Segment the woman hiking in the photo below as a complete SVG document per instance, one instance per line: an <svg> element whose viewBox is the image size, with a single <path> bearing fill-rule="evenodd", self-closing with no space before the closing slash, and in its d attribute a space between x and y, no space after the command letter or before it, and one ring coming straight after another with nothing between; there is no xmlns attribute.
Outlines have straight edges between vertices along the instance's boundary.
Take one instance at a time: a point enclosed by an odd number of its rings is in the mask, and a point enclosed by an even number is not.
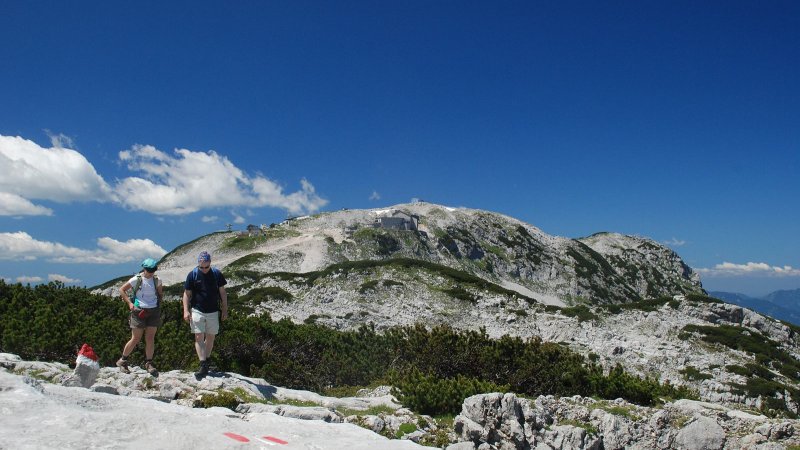
<svg viewBox="0 0 800 450"><path fill-rule="evenodd" d="M121 298L127 303L130 310L129 322L131 330L131 338L124 346L121 358L115 363L123 373L130 373L127 359L144 335L145 341L145 369L155 377L158 373L152 362L154 351L154 340L157 329L162 324L160 306L160 302L163 295L163 286L160 280L155 275L157 268L157 262L151 258L147 258L141 263L142 271L126 282L120 289Z"/></svg>

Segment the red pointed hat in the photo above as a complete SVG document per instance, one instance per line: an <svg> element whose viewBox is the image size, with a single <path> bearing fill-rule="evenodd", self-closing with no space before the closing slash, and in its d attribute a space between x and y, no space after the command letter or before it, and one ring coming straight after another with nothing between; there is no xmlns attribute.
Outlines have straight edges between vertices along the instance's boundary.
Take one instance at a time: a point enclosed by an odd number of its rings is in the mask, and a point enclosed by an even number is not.
<svg viewBox="0 0 800 450"><path fill-rule="evenodd" d="M87 344L83 344L78 354L86 357L94 361L98 361L98 357L95 353L92 347Z"/></svg>

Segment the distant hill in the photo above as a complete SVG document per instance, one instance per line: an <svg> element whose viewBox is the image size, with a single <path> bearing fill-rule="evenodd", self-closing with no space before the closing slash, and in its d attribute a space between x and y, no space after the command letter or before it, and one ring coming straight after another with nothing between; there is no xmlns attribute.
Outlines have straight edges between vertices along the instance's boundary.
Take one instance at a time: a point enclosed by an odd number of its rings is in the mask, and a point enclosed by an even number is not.
<svg viewBox="0 0 800 450"><path fill-rule="evenodd" d="M792 290L779 290L758 298L736 293L717 291L708 292L710 296L754 310L780 320L784 320L800 326L800 289Z"/></svg>

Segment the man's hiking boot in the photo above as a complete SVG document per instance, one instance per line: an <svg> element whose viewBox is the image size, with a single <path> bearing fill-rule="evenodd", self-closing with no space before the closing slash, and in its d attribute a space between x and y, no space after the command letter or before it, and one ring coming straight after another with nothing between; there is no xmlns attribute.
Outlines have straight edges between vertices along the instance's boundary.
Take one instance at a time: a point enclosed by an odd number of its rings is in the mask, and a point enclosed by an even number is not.
<svg viewBox="0 0 800 450"><path fill-rule="evenodd" d="M130 370L128 366L128 362L127 359L123 359L121 358L116 362L116 366L118 366L121 372L126 374L130 373Z"/></svg>
<svg viewBox="0 0 800 450"><path fill-rule="evenodd" d="M149 374L153 376L157 376L158 375L158 371L157 370L154 366L151 361L147 361L145 367L145 368Z"/></svg>
<svg viewBox="0 0 800 450"><path fill-rule="evenodd" d="M209 365L208 361L202 361L201 360L199 369L195 374L196 378L201 378L205 376L209 373Z"/></svg>

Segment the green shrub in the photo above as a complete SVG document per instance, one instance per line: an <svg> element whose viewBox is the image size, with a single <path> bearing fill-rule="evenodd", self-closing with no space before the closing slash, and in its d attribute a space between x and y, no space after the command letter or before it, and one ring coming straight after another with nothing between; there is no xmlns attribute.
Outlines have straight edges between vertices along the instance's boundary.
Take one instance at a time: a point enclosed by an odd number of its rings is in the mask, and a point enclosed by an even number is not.
<svg viewBox="0 0 800 450"><path fill-rule="evenodd" d="M455 378L442 379L432 375L426 375L415 369L403 375L395 376L393 393L403 405L413 410L427 415L454 414L460 412L464 399L476 394L495 392L508 392L508 386L502 386L459 375Z"/></svg>
<svg viewBox="0 0 800 450"><path fill-rule="evenodd" d="M590 308L585 305L578 305L571 307L566 307L561 310L562 314L563 314L569 317L576 317L579 322L590 320L594 320L598 319L598 316L594 314Z"/></svg>
<svg viewBox="0 0 800 450"><path fill-rule="evenodd" d="M742 327L728 325L710 326L688 325L683 328L684 332L701 334L704 341L711 343L716 343L737 350L753 353L758 364L767 365L777 362L783 365L790 365L788 372L792 372L795 368L800 371L797 360L791 354L784 350L774 341L762 334Z"/></svg>
<svg viewBox="0 0 800 450"><path fill-rule="evenodd" d="M679 371L679 373L683 374L687 380L693 380L697 381L714 378L711 374L704 373L700 371L696 368L692 366L686 366L685 368Z"/></svg>
<svg viewBox="0 0 800 450"><path fill-rule="evenodd" d="M293 295L287 291L280 287L274 286L266 286L252 289L247 294L240 296L240 301L256 304L273 300L289 302L293 300Z"/></svg>
<svg viewBox="0 0 800 450"><path fill-rule="evenodd" d="M277 385L320 392L329 387L385 385L390 373L416 373L427 382L418 389L406 380L403 391L410 396L410 403L427 410L453 413L467 394L503 388L527 396L549 394L561 396L581 395L624 399L641 404L651 404L660 397L691 397L692 393L627 374L619 367L604 375L602 367L563 346L536 338L529 339L507 336L491 339L485 330L459 331L443 324L430 328L420 325L391 328L378 333L369 325L350 331L339 331L312 323L296 324L287 319L273 321L269 315L253 316L242 300L230 295L229 316L215 342L214 363L219 370L236 372L246 376L264 378ZM85 342L93 346L103 366L112 366L130 335L127 319L129 312L121 300L92 294L84 288L67 288L59 282L34 287L7 284L0 279L0 352L15 353L26 359L73 363L78 349ZM192 336L182 319L182 304L176 301L164 301L163 306L163 323L156 336L155 365L165 371L175 369L192 370L197 363ZM134 365L143 360L143 345L139 344L131 356ZM441 387L440 398L431 394ZM309 317L311 323L320 317Z"/></svg>
<svg viewBox="0 0 800 450"><path fill-rule="evenodd" d="M167 286L163 286L163 293L165 297L170 296L176 296L182 298L184 291L184 282L180 282Z"/></svg>
<svg viewBox="0 0 800 450"><path fill-rule="evenodd" d="M700 294L691 293L686 295L686 299L690 301L706 303L720 303L718 304L725 303L720 300L706 295Z"/></svg>
<svg viewBox="0 0 800 450"><path fill-rule="evenodd" d="M738 365L726 365L725 368L728 372L739 375L747 377L751 376L751 372L746 368L742 366Z"/></svg>
<svg viewBox="0 0 800 450"><path fill-rule="evenodd" d="M459 286L455 286L455 287L443 290L443 292L454 298L472 303L477 303L478 297L463 288Z"/></svg>

